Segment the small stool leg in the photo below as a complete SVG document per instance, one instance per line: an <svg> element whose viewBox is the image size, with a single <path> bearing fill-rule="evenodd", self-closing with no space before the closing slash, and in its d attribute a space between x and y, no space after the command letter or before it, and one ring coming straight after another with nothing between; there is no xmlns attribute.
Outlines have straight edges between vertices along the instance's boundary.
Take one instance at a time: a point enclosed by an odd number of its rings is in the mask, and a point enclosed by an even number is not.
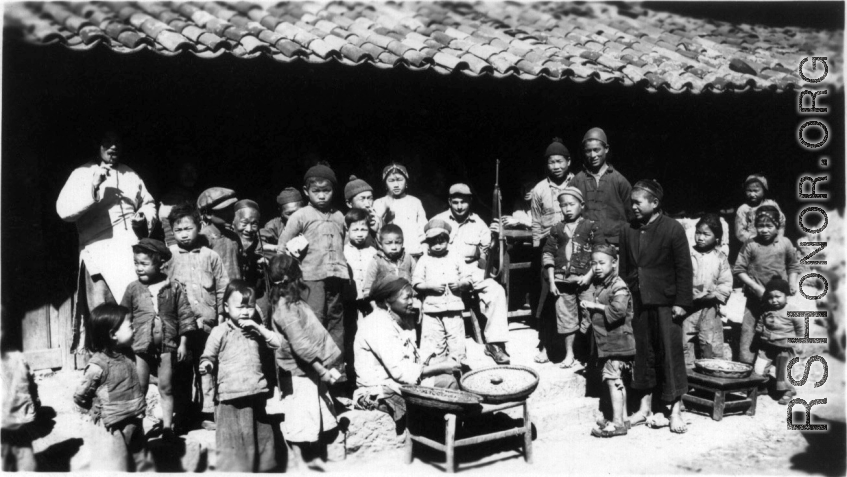
<svg viewBox="0 0 847 477"><path fill-rule="evenodd" d="M410 415L412 410L411 407L407 407L406 413L405 448L405 456L404 456L406 464L411 464L413 460L413 446L414 442L412 438L411 426L413 425L411 416Z"/></svg>
<svg viewBox="0 0 847 477"><path fill-rule="evenodd" d="M445 416L446 421L445 436L446 472L451 473L455 473L455 444L456 415L452 413L447 413Z"/></svg>
<svg viewBox="0 0 847 477"><path fill-rule="evenodd" d="M719 390L715 392L712 416L713 420L719 421L722 420L725 406L725 391Z"/></svg>
<svg viewBox="0 0 847 477"><path fill-rule="evenodd" d="M758 390L758 386L753 386L750 390L747 397L751 402L750 406L746 413L746 414L750 416L754 416L756 412Z"/></svg>
<svg viewBox="0 0 847 477"><path fill-rule="evenodd" d="M529 408L529 399L525 400L523 405L524 417L524 445L525 461L531 464L533 460L532 447L532 427Z"/></svg>

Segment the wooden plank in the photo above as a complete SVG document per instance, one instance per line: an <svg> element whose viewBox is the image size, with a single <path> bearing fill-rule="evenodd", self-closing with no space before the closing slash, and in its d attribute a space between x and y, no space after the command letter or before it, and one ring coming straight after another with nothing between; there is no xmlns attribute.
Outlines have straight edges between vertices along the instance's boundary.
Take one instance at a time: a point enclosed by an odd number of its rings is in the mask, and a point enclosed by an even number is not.
<svg viewBox="0 0 847 477"><path fill-rule="evenodd" d="M63 352L61 348L56 348L52 349L44 349L24 352L25 357L32 371L35 371L45 369L53 369L62 367L63 361Z"/></svg>
<svg viewBox="0 0 847 477"><path fill-rule="evenodd" d="M50 348L49 311L50 306L48 304L26 312L23 319L22 326L22 346L24 351L32 351L46 349Z"/></svg>
<svg viewBox="0 0 847 477"><path fill-rule="evenodd" d="M511 263L509 269L511 270L515 270L530 269L532 265L530 262L520 262L516 263Z"/></svg>
<svg viewBox="0 0 847 477"><path fill-rule="evenodd" d="M75 295L72 293L62 304L58 309L57 322L57 327L54 334L58 336L59 347L63 350L63 370L74 370L74 359L71 350L73 338L73 318Z"/></svg>
<svg viewBox="0 0 847 477"><path fill-rule="evenodd" d="M510 318L523 317L532 315L531 314L531 310L526 309L528 310L520 310L510 311L507 313L507 317Z"/></svg>
<svg viewBox="0 0 847 477"><path fill-rule="evenodd" d="M523 435L526 429L522 426L519 427L503 431L471 437L455 441L454 445L457 447L482 443L514 436Z"/></svg>
<svg viewBox="0 0 847 477"><path fill-rule="evenodd" d="M445 449L444 445L440 443L426 437L412 434L410 435L411 439L415 441L435 449L443 452Z"/></svg>

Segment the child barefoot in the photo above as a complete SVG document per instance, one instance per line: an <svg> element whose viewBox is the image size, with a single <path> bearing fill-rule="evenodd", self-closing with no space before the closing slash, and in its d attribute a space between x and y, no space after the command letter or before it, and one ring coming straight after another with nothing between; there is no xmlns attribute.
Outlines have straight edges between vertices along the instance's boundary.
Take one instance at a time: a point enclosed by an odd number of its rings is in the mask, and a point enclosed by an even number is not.
<svg viewBox="0 0 847 477"><path fill-rule="evenodd" d="M799 316L793 317L789 316L789 312L798 310L787 304L787 297L790 292L788 283L777 274L766 285L763 300L763 312L759 322L756 327L756 333L759 343L759 349L755 364L755 370L759 375L771 374L775 379L775 390L782 394L778 402L783 405L787 405L796 394L796 390L787 380L787 363L796 356L793 345L788 342L788 338L802 338L805 334L805 319Z"/></svg>
<svg viewBox="0 0 847 477"><path fill-rule="evenodd" d="M777 229L780 236L784 235L785 217L776 202L768 197L769 193L767 180L763 175L757 174L752 174L746 178L744 185L745 191L746 202L737 208L736 212L735 229L736 236L742 245L749 240L756 237L757 233L757 229L755 223L756 212L759 207L764 205L773 206L778 211L779 219L782 226Z"/></svg>
<svg viewBox="0 0 847 477"><path fill-rule="evenodd" d="M723 230L718 216L714 214L707 214L696 224L695 243L691 254L693 269L693 293L694 311L685 318L682 324L683 342L686 366L693 369L696 355L705 358L722 358L724 354L723 326L718 306L726 303L732 291L732 273L727 257L718 248L723 236ZM697 343L699 350L694 349Z"/></svg>
<svg viewBox="0 0 847 477"><path fill-rule="evenodd" d="M83 380L74 393L74 402L81 408L87 410L93 424L91 435L86 444L93 451L89 470L119 472L142 471L147 469L146 444L142 421L146 408L146 401L136 369L136 364L132 353L133 331L129 309L115 304L103 304L93 310L90 318L91 348L92 355L84 371Z"/></svg>
<svg viewBox="0 0 847 477"><path fill-rule="evenodd" d="M274 304L273 324L281 339L281 345L275 354L280 377L279 381L285 412L283 427L284 437L294 454L311 468L316 467L315 459L325 453L325 442L321 435L332 432L337 426L334 406L326 385L333 384L341 377L336 369L326 369L341 358L341 352L308 305L301 299L307 288L303 283L300 268L296 260L286 254L272 258L269 274L274 285L270 295Z"/></svg>
<svg viewBox="0 0 847 477"><path fill-rule="evenodd" d="M266 413L266 402L271 392L264 371L273 358L270 350L279 348L280 342L277 335L260 324L256 311L255 290L241 280L234 280L227 286L224 297L224 309L228 319L212 330L200 361L200 373L204 375L216 375L217 406L216 411L216 469L225 472L265 472L273 470L277 467L275 441L273 427Z"/></svg>
<svg viewBox="0 0 847 477"><path fill-rule="evenodd" d="M681 398L688 390L680 320L692 305L693 277L690 247L683 227L675 220L664 215L661 208L664 190L655 180L641 180L632 187L631 200L635 220L621 231L619 274L626 282L634 298L633 332L636 342L636 355L633 364L632 388L642 392L640 409L633 417L633 422L644 420L651 414L652 395L657 392L661 401L671 407L662 411L670 416L654 422L656 427L669 424L671 432L682 433L688 431L681 414Z"/></svg>
<svg viewBox="0 0 847 477"><path fill-rule="evenodd" d="M737 257L732 271L745 286L745 292L747 303L740 331L738 360L747 364L753 364L756 354L754 337L757 318L761 313L760 305L765 291L765 285L775 274L789 281L791 296L797 292L797 281L799 266L793 245L787 238L778 236L778 231L783 225L779 210L769 204L757 208L755 220L757 235L744 244Z"/></svg>
<svg viewBox="0 0 847 477"><path fill-rule="evenodd" d="M633 309L632 297L625 283L616 273L617 253L614 246L603 244L594 246L590 261L593 271L592 286L589 294L592 299L579 302L590 314L597 355L599 359L598 366L602 366L602 379L607 385L612 406L612 420L599 422L597 428L592 429L592 434L596 437L610 437L626 435L630 424L626 414L627 393L624 381L628 376L635 351L635 342L632 329Z"/></svg>
<svg viewBox="0 0 847 477"><path fill-rule="evenodd" d="M583 202L582 192L573 187L566 187L557 198L564 220L552 228L543 250L542 264L546 270L551 294L558 297L556 303L557 333L564 336L566 355L560 366L564 368L571 368L575 363L573 348L576 332L586 333L590 324L588 318L581 319L578 303L582 299L589 299L587 292L593 273L590 263L592 246L606 242L596 222L582 218ZM542 352L545 343L541 342Z"/></svg>
<svg viewBox="0 0 847 477"><path fill-rule="evenodd" d="M418 198L407 194L407 189L409 177L407 170L403 165L393 163L384 168L382 176L387 191L387 195L376 200L373 205L376 216L382 218L385 224L393 223L399 225L403 231L406 238L406 251L418 259L423 253L421 243L424 237L423 229L427 222L427 218L421 202Z"/></svg>
<svg viewBox="0 0 847 477"><path fill-rule="evenodd" d="M182 285L178 282L169 280L162 270L163 264L171 259L171 253L163 242L145 237L132 247L136 272L139 279L129 285L120 304L130 310L130 317L136 330L132 345L142 392L146 397L151 372L158 377L158 388L161 401L163 425L163 438L169 441L173 439L174 394L172 385L177 362L185 362L188 356L187 338L196 331L195 318Z"/></svg>

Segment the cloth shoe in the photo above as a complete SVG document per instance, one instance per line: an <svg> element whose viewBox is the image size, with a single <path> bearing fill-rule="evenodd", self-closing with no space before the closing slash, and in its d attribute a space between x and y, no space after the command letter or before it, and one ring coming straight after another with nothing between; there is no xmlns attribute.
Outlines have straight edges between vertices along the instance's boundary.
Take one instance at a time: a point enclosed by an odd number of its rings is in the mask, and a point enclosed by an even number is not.
<svg viewBox="0 0 847 477"><path fill-rule="evenodd" d="M494 360L496 364L501 365L505 365L510 364L510 358L503 345L499 343L491 343L485 345L485 355L490 356Z"/></svg>

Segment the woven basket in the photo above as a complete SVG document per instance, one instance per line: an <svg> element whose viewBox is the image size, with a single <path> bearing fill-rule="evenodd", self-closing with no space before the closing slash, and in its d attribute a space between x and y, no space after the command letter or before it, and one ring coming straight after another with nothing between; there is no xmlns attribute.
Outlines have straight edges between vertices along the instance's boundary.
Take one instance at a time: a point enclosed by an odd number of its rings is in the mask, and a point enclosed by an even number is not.
<svg viewBox="0 0 847 477"><path fill-rule="evenodd" d="M530 367L515 365L505 365L481 369L465 374L461 380L460 387L466 391L482 396L486 403L498 403L521 400L526 398L537 388L539 381L539 374Z"/></svg>
<svg viewBox="0 0 847 477"><path fill-rule="evenodd" d="M694 361L695 369L698 373L710 376L722 378L737 379L741 379L749 377L753 370L753 366L741 363L730 361L715 359L700 359Z"/></svg>
<svg viewBox="0 0 847 477"><path fill-rule="evenodd" d="M465 411L481 405L482 397L472 393L461 391L417 385L407 385L400 388L402 396L406 402L424 407L457 412Z"/></svg>

